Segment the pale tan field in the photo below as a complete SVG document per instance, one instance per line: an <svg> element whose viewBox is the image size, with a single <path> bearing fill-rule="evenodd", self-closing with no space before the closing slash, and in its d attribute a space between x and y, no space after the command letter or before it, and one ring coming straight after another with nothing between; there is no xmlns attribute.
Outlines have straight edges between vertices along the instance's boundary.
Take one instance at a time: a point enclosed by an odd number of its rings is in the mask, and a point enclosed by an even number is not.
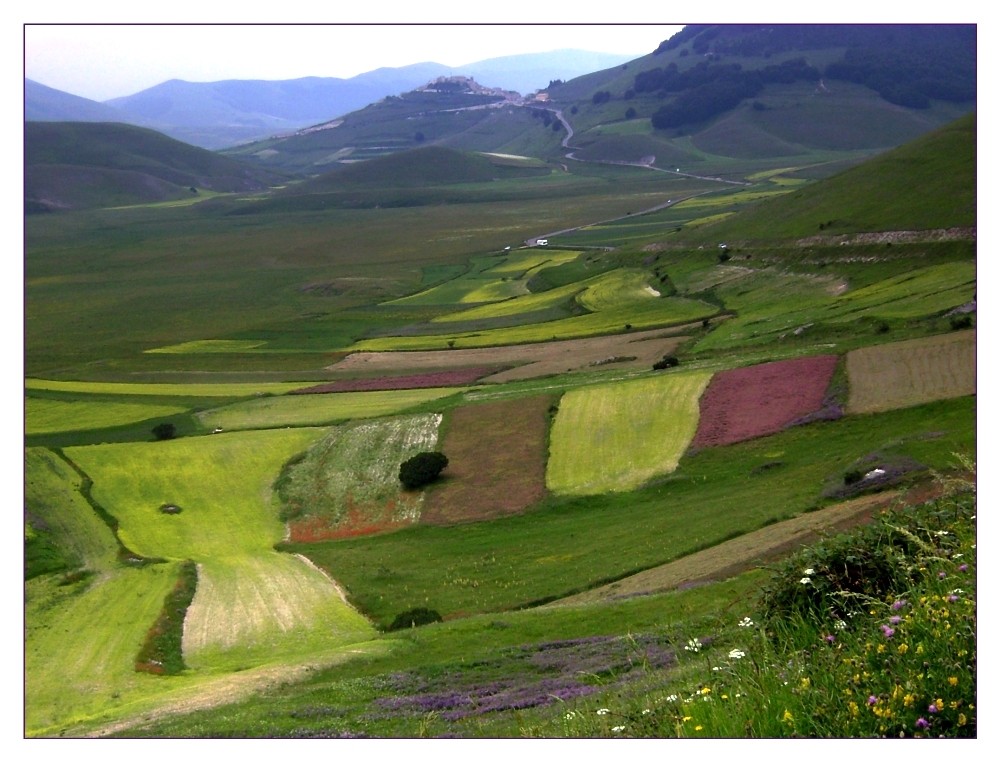
<svg viewBox="0 0 1000 762"><path fill-rule="evenodd" d="M473 366L517 366L480 379L486 384L534 378L557 373L591 370L608 360L616 359L607 366L618 368L648 368L666 354L673 353L693 326L670 328L573 340L484 348L395 352L356 352L326 369L338 376L398 375Z"/></svg>
<svg viewBox="0 0 1000 762"><path fill-rule="evenodd" d="M848 353L847 362L850 390L847 412L851 414L882 412L976 393L976 330L965 330L931 337L862 348Z"/></svg>

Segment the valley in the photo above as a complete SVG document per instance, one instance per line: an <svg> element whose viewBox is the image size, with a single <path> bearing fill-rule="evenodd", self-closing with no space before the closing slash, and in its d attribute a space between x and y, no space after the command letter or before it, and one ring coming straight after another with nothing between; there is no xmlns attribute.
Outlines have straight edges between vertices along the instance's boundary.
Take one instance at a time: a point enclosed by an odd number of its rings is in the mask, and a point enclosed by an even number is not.
<svg viewBox="0 0 1000 762"><path fill-rule="evenodd" d="M337 738L856 737L922 735L916 706L943 701L932 719L943 736L975 735L976 135L975 106L941 99L925 114L888 103L855 81L823 81L878 124L827 130L815 120L830 111L811 81L771 82L750 101L684 129L655 128L663 99L641 90L626 99L638 113L624 117L622 86L646 83L665 60L654 59L552 86L546 104L457 110L458 93L427 109L428 91L360 109L335 128L217 152L221 177L241 166L254 187L214 187L183 177L199 198L179 203L99 190L79 205L82 170L51 167L43 175L50 210L25 214L25 733L27 737ZM153 173L177 148L119 125L132 164ZM415 489L400 483L400 464L430 450L448 456L441 474ZM944 643L932 659L864 647L890 623L915 648ZM52 127L44 135L48 150L85 132ZM759 688L734 654L752 650ZM183 152L186 171L208 172L199 154ZM542 110L559 107L562 120L542 126ZM807 115L784 125L771 111ZM777 664L795 664L782 686Z"/></svg>

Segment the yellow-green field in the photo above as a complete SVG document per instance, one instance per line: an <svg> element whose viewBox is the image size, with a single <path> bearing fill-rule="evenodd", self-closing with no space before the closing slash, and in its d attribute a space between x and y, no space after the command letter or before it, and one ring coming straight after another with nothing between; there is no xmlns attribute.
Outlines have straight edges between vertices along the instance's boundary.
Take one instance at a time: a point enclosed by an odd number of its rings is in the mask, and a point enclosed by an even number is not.
<svg viewBox="0 0 1000 762"><path fill-rule="evenodd" d="M185 413L187 408L175 405L168 405L122 402L101 402L78 400L67 401L26 397L25 402L25 434L35 434L68 431L80 431L124 425L150 419Z"/></svg>
<svg viewBox="0 0 1000 762"><path fill-rule="evenodd" d="M193 397L248 397L257 394L282 394L301 388L304 384L299 382L223 383L138 383L116 382L66 381L48 379L28 378L25 382L25 389L30 390L67 392L77 394L90 394L138 396Z"/></svg>
<svg viewBox="0 0 1000 762"><path fill-rule="evenodd" d="M363 340L348 349L352 352L366 352L486 347L536 343L553 340L575 339L617 333L627 330L638 330L689 323L717 314L718 308L703 301L678 297L648 299L605 311L542 323L479 331L427 336L385 337Z"/></svg>
<svg viewBox="0 0 1000 762"><path fill-rule="evenodd" d="M552 428L549 460L546 475L547 487L554 492L570 494L593 494L634 489L650 479L674 470L696 431L698 419L698 401L712 373L698 372L664 375L619 384L589 387L571 391L563 396Z"/></svg>
<svg viewBox="0 0 1000 762"><path fill-rule="evenodd" d="M238 353L256 349L265 345L264 341L246 340L197 340L146 350L149 353L178 354L221 353Z"/></svg>
<svg viewBox="0 0 1000 762"><path fill-rule="evenodd" d="M394 414L416 405L461 392L463 388L429 388L422 389L294 395L278 397L263 397L201 412L196 416L207 427L234 430L288 426L304 426L329 424L347 419L370 418Z"/></svg>

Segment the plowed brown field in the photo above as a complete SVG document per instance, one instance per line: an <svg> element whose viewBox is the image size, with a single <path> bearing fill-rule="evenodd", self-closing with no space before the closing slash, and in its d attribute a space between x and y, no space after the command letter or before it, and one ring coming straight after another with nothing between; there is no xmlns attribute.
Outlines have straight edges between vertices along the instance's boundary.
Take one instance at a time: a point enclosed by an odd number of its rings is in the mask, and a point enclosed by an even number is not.
<svg viewBox="0 0 1000 762"><path fill-rule="evenodd" d="M547 395L458 407L450 414L441 448L450 460L440 484L426 493L421 521L433 525L485 520L520 513L545 495L545 470L549 408L555 400Z"/></svg>
<svg viewBox="0 0 1000 762"><path fill-rule="evenodd" d="M716 374L701 397L699 426L691 447L697 448L730 444L778 432L796 420L819 410L823 405L825 394L838 360L837 355L823 355L768 363L722 371Z"/></svg>

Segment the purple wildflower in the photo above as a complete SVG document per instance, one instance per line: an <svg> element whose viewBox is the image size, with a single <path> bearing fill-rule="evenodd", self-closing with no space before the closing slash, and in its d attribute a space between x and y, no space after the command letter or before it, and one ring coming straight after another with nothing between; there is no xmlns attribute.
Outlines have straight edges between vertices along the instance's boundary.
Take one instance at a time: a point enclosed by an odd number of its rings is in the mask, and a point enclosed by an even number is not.
<svg viewBox="0 0 1000 762"><path fill-rule="evenodd" d="M964 572L968 570L968 565L964 563L958 567L959 572Z"/></svg>
<svg viewBox="0 0 1000 762"><path fill-rule="evenodd" d="M871 706L876 704L878 700L876 696L872 695L870 695L867 700L868 705Z"/></svg>
<svg viewBox="0 0 1000 762"><path fill-rule="evenodd" d="M895 634L895 630L887 625L882 625L881 628L885 637L890 638Z"/></svg>
<svg viewBox="0 0 1000 762"><path fill-rule="evenodd" d="M897 611L908 605L908 602L904 599L900 599L895 601L892 605L892 610Z"/></svg>
<svg viewBox="0 0 1000 762"><path fill-rule="evenodd" d="M834 635L830 634L825 636L825 638L826 642L830 643L834 643L836 639Z"/></svg>
<svg viewBox="0 0 1000 762"><path fill-rule="evenodd" d="M901 617L899 616L892 616L889 620L890 624L894 625L898 625L901 621Z"/></svg>
<svg viewBox="0 0 1000 762"><path fill-rule="evenodd" d="M916 720L915 725L919 729L926 729L931 724L925 718L921 717Z"/></svg>
<svg viewBox="0 0 1000 762"><path fill-rule="evenodd" d="M932 703L928 705L927 710L928 712L933 714L938 712L938 708L936 704Z"/></svg>
<svg viewBox="0 0 1000 762"><path fill-rule="evenodd" d="M946 577L946 573L944 571L940 571L938 574L938 578L940 579L944 579Z"/></svg>
<svg viewBox="0 0 1000 762"><path fill-rule="evenodd" d="M959 596L952 594L950 595L949 595L947 599L948 601L953 603L957 601Z"/></svg>

